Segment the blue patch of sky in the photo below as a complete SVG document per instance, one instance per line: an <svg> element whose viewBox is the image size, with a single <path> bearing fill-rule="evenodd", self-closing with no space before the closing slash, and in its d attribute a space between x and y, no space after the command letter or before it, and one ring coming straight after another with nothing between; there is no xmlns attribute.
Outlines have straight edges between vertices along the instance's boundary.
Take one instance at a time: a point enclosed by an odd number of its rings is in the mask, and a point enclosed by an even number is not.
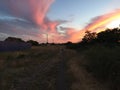
<svg viewBox="0 0 120 90"><path fill-rule="evenodd" d="M47 16L53 20L59 19L66 20L70 20L72 16L73 20L74 21L70 24L78 27L79 27L79 24L82 28L83 27L93 18L97 16L102 15L108 12L109 11L119 8L120 8L119 4L117 3L120 3L120 0L55 0L55 1L51 7L49 12L48 12Z"/></svg>

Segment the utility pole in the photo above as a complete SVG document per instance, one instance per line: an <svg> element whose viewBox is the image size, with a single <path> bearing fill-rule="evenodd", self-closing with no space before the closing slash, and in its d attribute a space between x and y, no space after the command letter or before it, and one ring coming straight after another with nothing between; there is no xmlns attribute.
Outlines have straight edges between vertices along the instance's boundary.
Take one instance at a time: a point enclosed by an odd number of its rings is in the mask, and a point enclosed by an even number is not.
<svg viewBox="0 0 120 90"><path fill-rule="evenodd" d="M48 44L48 34L46 34L46 44Z"/></svg>
<svg viewBox="0 0 120 90"><path fill-rule="evenodd" d="M53 42L54 45L54 39L52 40Z"/></svg>
<svg viewBox="0 0 120 90"><path fill-rule="evenodd" d="M52 42L54 45L54 37L52 35Z"/></svg>

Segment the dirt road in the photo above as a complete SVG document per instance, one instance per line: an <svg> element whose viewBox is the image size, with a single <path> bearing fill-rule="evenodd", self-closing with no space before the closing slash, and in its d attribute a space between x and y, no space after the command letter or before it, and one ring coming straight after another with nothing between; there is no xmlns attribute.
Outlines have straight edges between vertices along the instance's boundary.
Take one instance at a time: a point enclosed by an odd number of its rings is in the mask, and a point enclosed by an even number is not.
<svg viewBox="0 0 120 90"><path fill-rule="evenodd" d="M41 49L37 51L31 51L31 56L29 59L27 55L22 58L22 60L20 57L20 62L22 62L22 67L18 64L17 63L17 68L15 67L16 68L11 67L8 65L10 67L5 67L1 75L2 80L1 81L2 85L1 87L2 89L0 90L108 90L106 87L101 84L89 73L86 70L82 65L82 58L78 55L76 51L67 49L64 47L61 48L57 47L56 46L56 50L53 51L54 48L50 49L49 49L45 47ZM27 62L26 64L25 62L26 60ZM43 51L39 51L42 50L44 50ZM44 53L42 52L44 51ZM25 61L23 62L21 61ZM31 58L33 59L30 59Z"/></svg>

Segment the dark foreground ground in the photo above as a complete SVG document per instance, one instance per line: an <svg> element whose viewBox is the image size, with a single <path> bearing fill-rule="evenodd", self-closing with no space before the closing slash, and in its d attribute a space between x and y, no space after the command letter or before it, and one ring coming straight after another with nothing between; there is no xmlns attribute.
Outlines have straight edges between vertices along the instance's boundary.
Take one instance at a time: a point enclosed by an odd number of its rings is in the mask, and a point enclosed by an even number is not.
<svg viewBox="0 0 120 90"><path fill-rule="evenodd" d="M85 69L86 61L84 58L83 54L79 53L78 53L74 50L67 49L63 46L40 46L38 47L32 47L32 49L23 51L9 52L0 53L0 90L110 90L110 84L106 83L102 83L93 76L92 73L88 72L86 68Z"/></svg>

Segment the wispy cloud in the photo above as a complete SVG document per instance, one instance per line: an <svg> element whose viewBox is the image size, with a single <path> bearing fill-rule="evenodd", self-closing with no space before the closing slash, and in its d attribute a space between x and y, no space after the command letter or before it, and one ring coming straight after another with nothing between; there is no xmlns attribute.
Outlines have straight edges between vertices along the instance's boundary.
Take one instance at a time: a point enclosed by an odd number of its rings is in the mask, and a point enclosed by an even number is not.
<svg viewBox="0 0 120 90"><path fill-rule="evenodd" d="M68 21L64 20L57 20L53 21L46 17L47 13L48 12L51 5L54 1L55 0L16 0L1 0L0 3L0 28L1 26L0 32L12 35L24 36L23 35L27 37L28 35L35 36L36 36L37 40L41 40L38 38L43 38L42 35L42 34L46 33L50 34L53 33L58 35L57 38L59 35L59 34L57 30L57 26L63 23L65 23Z"/></svg>
<svg viewBox="0 0 120 90"><path fill-rule="evenodd" d="M2 35L1 39L5 34L5 38L7 36L17 36L26 39L32 39L36 40L40 42L45 42L45 35L48 34L49 34L49 38L50 38L52 42L53 37L54 38L54 42L65 42L69 41L76 42L80 41L82 37L83 37L85 33L83 33L87 30L98 32L105 29L107 24L108 24L114 20L120 18L120 9L118 9L112 12L102 15L96 17L92 19L90 23L83 29L77 30L74 28L69 27L71 26L65 27L61 25L70 22L72 21L62 20L54 20L54 21L47 17L47 14L50 9L51 6L54 2L54 0L0 0L0 34Z"/></svg>
<svg viewBox="0 0 120 90"><path fill-rule="evenodd" d="M120 9L116 9L116 10L110 12L103 15L97 16L92 19L91 19L90 23L86 25L83 29L78 31L74 29L70 31L68 29L68 33L70 37L69 40L73 42L78 42L82 39L85 34L85 32L86 30L94 32L98 32L103 31L105 30L107 25L115 20L120 19Z"/></svg>

